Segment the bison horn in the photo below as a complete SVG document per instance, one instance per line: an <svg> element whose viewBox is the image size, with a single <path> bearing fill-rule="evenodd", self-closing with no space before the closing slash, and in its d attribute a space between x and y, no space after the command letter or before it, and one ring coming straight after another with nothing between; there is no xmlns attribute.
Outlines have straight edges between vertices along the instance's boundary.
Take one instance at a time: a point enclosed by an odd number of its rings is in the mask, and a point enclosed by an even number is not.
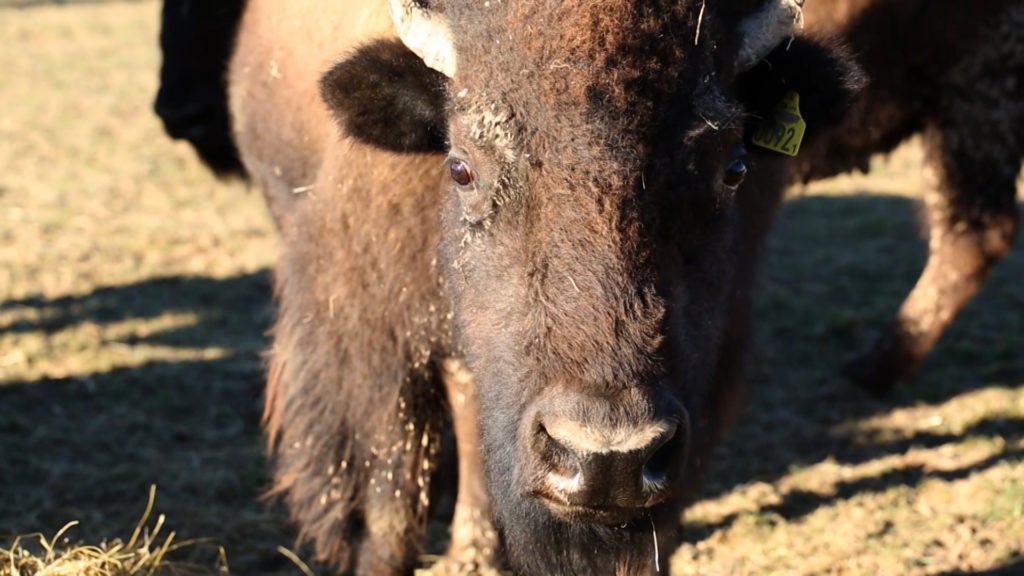
<svg viewBox="0 0 1024 576"><path fill-rule="evenodd" d="M453 77L456 69L456 62L453 42L450 29L444 21L441 14L430 11L422 5L422 0L388 0L390 14L401 41L429 67L449 77Z"/></svg>
<svg viewBox="0 0 1024 576"><path fill-rule="evenodd" d="M803 24L802 6L805 0L768 0L761 10L745 18L739 25L739 30L742 41L736 60L737 71L743 71L750 69L762 60L784 39L793 35L794 28Z"/></svg>

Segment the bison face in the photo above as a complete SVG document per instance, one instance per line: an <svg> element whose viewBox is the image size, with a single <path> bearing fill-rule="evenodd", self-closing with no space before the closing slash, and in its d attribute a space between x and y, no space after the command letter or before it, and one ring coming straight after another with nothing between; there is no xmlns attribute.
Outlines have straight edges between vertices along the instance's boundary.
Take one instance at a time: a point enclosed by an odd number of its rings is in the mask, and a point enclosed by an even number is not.
<svg viewBox="0 0 1024 576"><path fill-rule="evenodd" d="M703 414L725 326L735 260L731 255L736 218L733 208L742 158L743 110L724 84L703 80L719 73L709 50L653 45L634 46L636 30L655 25L629 10L610 16L611 3L517 3L520 7L492 2L447 7L455 29L458 70L451 80L441 259L463 350L475 375L481 402L484 457L496 517L518 570L539 575L554 566L577 566L580 574L608 573L614 565L629 573L644 573L654 566L653 533L678 524L681 481L697 469L686 470L691 445L705 440L709 426Z"/></svg>
<svg viewBox="0 0 1024 576"><path fill-rule="evenodd" d="M801 12L797 0L746 1L727 7L701 1L643 2L628 0L537 2L439 0L434 2L392 0L394 14L404 45L438 72L339 74L325 87L373 74L394 78L387 86L430 86L418 102L445 101L419 116L400 111L416 107L392 105L394 127L369 135L368 140L428 142L442 122L447 135L440 257L445 288L452 302L461 349L473 371L481 400L483 445L489 488L513 563L523 572L543 573L546 566L578 566L580 573L650 571L654 533L668 534L687 495L683 489L698 472L715 423L711 400L739 360L744 318L734 319L739 276L749 276L754 251L745 227L756 225L737 206L758 204L757 196L777 197L782 185L782 157L745 152L745 133L788 90L800 90L808 123L824 119L849 98L835 81L842 65L820 46L802 41L777 48L769 66L755 66L789 36ZM378 62L390 71L407 69L409 55L384 57ZM341 99L335 107L344 123L362 117ZM400 88L386 101L407 102L412 88Z"/></svg>
<svg viewBox="0 0 1024 576"><path fill-rule="evenodd" d="M578 70L554 69L535 58L509 56L502 68L538 70L506 85L498 84L496 51L481 59L479 72L467 61L452 81L442 255L461 342L477 380L484 416L482 427L490 483L501 523L521 534L526 518L549 518L553 523L630 525L638 518L649 535L648 511L670 497L683 468L694 425L689 413L700 410L711 375L723 325L733 263L729 256L734 218L731 209L734 189L723 183L734 151L741 149L742 115L720 92L703 94L682 105L669 105L637 78L636 92L615 94L600 65L589 60ZM700 115L690 108L701 100Z"/></svg>

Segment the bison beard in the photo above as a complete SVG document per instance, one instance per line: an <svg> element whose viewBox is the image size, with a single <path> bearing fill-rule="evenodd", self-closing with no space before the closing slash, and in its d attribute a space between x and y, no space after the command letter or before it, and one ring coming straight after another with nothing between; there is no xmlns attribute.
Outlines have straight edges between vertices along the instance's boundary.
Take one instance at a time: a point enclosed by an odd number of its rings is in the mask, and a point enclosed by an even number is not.
<svg viewBox="0 0 1024 576"><path fill-rule="evenodd" d="M506 502L499 498L495 500L496 508L502 510L501 518L516 529L503 531L507 548L519 574L553 574L553 567L557 567L557 574L569 576L591 576L599 574L652 574L667 568L670 555L674 549L678 518L671 506L662 506L652 510L649 517L634 520L622 525L574 524L552 519L549 513L537 501L513 497Z"/></svg>

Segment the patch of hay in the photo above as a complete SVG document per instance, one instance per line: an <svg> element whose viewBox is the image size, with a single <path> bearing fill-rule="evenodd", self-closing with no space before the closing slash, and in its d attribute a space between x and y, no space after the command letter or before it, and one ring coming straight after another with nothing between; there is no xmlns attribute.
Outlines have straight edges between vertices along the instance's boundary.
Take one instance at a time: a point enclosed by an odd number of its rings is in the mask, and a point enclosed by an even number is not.
<svg viewBox="0 0 1024 576"><path fill-rule="evenodd" d="M147 507L128 540L115 539L96 545L73 543L68 538L69 532L78 525L77 521L69 522L49 538L42 533L14 537L9 547L0 546L0 576L168 576L172 575L207 576L230 574L223 548L217 548L217 559L213 568L172 560L172 556L184 549L203 544L199 541L175 542L175 532L162 533L166 518L161 514L149 525L155 501L155 487L151 487Z"/></svg>

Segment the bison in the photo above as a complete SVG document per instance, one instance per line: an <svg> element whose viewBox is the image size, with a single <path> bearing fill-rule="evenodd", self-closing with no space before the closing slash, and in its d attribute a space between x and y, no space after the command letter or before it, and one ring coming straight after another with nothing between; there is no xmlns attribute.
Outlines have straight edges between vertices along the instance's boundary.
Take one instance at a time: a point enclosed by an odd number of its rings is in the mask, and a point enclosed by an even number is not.
<svg viewBox="0 0 1024 576"><path fill-rule="evenodd" d="M244 172L231 134L227 98L227 68L234 36L244 5L243 0L223 0L215 2L194 2L187 0L167 0L162 6L160 42L163 58L160 74L160 85L154 105L155 111L162 121L166 131L171 137L188 141L194 148L203 162L219 176L243 176Z"/></svg>
<svg viewBox="0 0 1024 576"><path fill-rule="evenodd" d="M1024 155L1024 1L1002 0L966 5L955 0L814 0L804 9L809 33L840 38L852 49L870 81L848 116L800 155L797 176L806 181L856 169L867 170L870 155L890 151L912 135L922 134L933 179L924 191L929 255L923 273L892 322L868 350L848 364L845 372L858 384L875 393L886 393L897 381L910 377L963 305L976 293L992 268L1012 247L1020 225L1016 200L1016 182Z"/></svg>
<svg viewBox="0 0 1024 576"><path fill-rule="evenodd" d="M650 574L667 566L658 555L673 548L681 510L693 497L717 439L732 420L738 402L752 288L761 243L789 177L789 157L750 145L781 102L798 98L808 142L841 116L859 80L842 51L793 34L801 19L801 0L747 0L732 2L632 0L514 2L503 0L392 0L388 1L248 0L240 25L228 80L235 138L248 173L263 189L283 243L275 284L279 308L270 360L264 425L275 456L274 485L319 559L358 575L408 574L420 549L448 420L456 438L458 487L449 548L438 572L484 571L497 565L502 554L518 574Z"/></svg>

